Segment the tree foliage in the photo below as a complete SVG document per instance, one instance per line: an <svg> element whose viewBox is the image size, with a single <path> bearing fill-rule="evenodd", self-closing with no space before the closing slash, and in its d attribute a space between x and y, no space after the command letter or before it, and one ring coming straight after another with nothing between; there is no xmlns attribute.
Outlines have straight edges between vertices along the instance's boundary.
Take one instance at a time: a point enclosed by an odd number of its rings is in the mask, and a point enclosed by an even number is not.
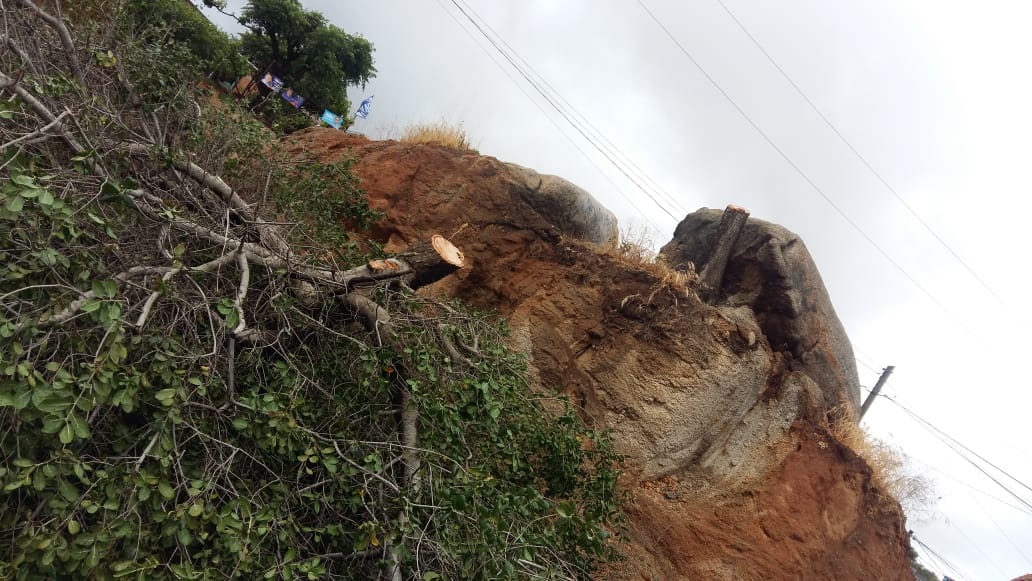
<svg viewBox="0 0 1032 581"><path fill-rule="evenodd" d="M349 34L328 22L321 13L304 9L298 0L250 0L241 13L240 22L250 30L241 36L242 50L255 62L269 66L290 85L310 100L332 110L344 113L350 110L346 94L347 85L365 85L376 73L373 60L373 45L363 37Z"/></svg>
<svg viewBox="0 0 1032 581"><path fill-rule="evenodd" d="M462 306L417 295L393 278L350 277L364 247L339 228L346 221L359 231L375 219L346 163L284 159L269 151L270 133L243 112L198 91L176 45L138 30L131 10L105 14L106 21L77 20L73 29L29 0L1 15L8 51L0 53L0 458L0 576L7 578L359 578L466 579L586 577L595 563L612 555L607 539L617 516L615 456L606 437L588 430L562 400L532 391L522 359L504 348L505 326ZM384 326L362 327L355 305L359 297L391 316L389 342Z"/></svg>
<svg viewBox="0 0 1032 581"><path fill-rule="evenodd" d="M196 66L215 75L220 80L233 81L250 71L247 62L241 54L241 43L219 29L187 2L183 0L129 0L127 8L133 19L133 28L136 33L148 35L155 41L162 37L169 37L187 48L191 57L196 60Z"/></svg>

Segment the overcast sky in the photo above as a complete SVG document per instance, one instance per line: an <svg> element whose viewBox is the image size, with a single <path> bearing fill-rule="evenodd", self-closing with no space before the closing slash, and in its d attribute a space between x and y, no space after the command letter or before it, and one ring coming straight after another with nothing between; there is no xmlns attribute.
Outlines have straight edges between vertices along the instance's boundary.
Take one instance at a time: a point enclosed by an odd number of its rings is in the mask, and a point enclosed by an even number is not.
<svg viewBox="0 0 1032 581"><path fill-rule="evenodd" d="M466 0L471 10L542 77L572 114L583 116L671 198L666 210L678 217L700 207L745 206L758 218L779 223L798 233L812 252L857 352L862 385L872 386L885 365L897 366L884 393L1027 484L1032 483L1032 449L1027 418L1032 398L1027 372L1029 317L1022 306L1029 279L1025 226L1032 195L1032 81L1028 59L1032 51L1032 3L1022 1L844 0L642 0L682 47L677 46L637 0ZM375 138L396 136L410 123L443 121L462 125L482 153L563 177L589 190L627 225L651 228L658 243L667 241L677 222L613 167L508 65L449 0L303 1L307 8L321 11L335 24L374 42L378 77L350 95L355 104L375 93L371 114L353 128ZM951 570L918 546L927 567L958 579L1009 579L1032 571L1032 512L954 453L891 402L881 398L864 420L873 435L902 447L935 481L940 499L932 515L912 515L907 527L958 570ZM735 17L848 142L846 146L736 23ZM1032 490L993 473L1031 503ZM897 192L899 199L866 167L863 159ZM213 14L213 20L234 31L233 22Z"/></svg>

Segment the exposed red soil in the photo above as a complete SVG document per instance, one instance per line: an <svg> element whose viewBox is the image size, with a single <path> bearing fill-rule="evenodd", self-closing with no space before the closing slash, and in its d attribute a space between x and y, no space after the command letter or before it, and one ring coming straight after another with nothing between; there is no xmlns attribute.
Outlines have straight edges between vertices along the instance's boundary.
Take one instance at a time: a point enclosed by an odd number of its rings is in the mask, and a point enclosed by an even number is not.
<svg viewBox="0 0 1032 581"><path fill-rule="evenodd" d="M778 359L763 336L751 347L742 339L744 331L711 307L661 279L662 271L643 269L608 250L565 238L553 219L530 208L517 190L508 165L497 160L435 146L376 142L330 130L314 130L293 135L283 144L287 150L330 160L351 156L371 204L386 214L371 235L394 251L439 232L463 250L470 266L430 288L429 292L451 294L509 319L514 331L514 346L526 351L542 385L559 387L581 406L586 420L608 426L632 426L641 412L635 373L655 381L675 369L678 377L763 358ZM660 478L642 479L640 459L628 456L624 483L628 491L626 560L612 564L597 574L601 579L836 579L914 579L907 562L908 541L899 504L873 487L869 466L820 427L820 409L795 422L784 438L770 442L769 465L757 468L759 476L743 485L715 485L707 470L690 466Z"/></svg>

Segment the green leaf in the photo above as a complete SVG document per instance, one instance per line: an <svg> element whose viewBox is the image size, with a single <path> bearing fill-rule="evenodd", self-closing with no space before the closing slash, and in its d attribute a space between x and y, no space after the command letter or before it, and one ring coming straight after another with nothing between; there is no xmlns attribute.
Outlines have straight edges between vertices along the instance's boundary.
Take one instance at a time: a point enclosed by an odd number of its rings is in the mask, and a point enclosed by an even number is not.
<svg viewBox="0 0 1032 581"><path fill-rule="evenodd" d="M82 439L86 439L90 437L91 433L88 425L84 419L76 414L72 414L71 419L71 423L76 437Z"/></svg>
<svg viewBox="0 0 1032 581"><path fill-rule="evenodd" d="M155 393L155 399L156 399L165 406L169 406L172 405L174 397L176 396L176 389L170 388L159 390L159 391Z"/></svg>
<svg viewBox="0 0 1032 581"><path fill-rule="evenodd" d="M203 503L197 502L190 506L187 512L189 516L193 517L197 517L204 513L204 508Z"/></svg>
<svg viewBox="0 0 1032 581"><path fill-rule="evenodd" d="M71 424L66 423L59 433L59 439L62 444L69 444L73 440L74 432Z"/></svg>
<svg viewBox="0 0 1032 581"><path fill-rule="evenodd" d="M238 310L234 308L226 316L226 324L227 328L231 330L236 328L240 322Z"/></svg>
<svg viewBox="0 0 1032 581"><path fill-rule="evenodd" d="M74 503L78 501L80 495L78 489L62 478L57 480L59 493L66 501Z"/></svg>
<svg viewBox="0 0 1032 581"><path fill-rule="evenodd" d="M28 390L24 390L19 393L13 397L11 406L18 410L22 410L26 408L30 402L31 394Z"/></svg>
<svg viewBox="0 0 1032 581"><path fill-rule="evenodd" d="M80 310L87 313L91 313L99 309L103 302L95 298L91 298L86 301L80 306Z"/></svg>
<svg viewBox="0 0 1032 581"><path fill-rule="evenodd" d="M18 196L13 197L9 198L6 204L6 209L11 212L20 212L24 205L24 198Z"/></svg>
<svg viewBox="0 0 1032 581"><path fill-rule="evenodd" d="M172 499L174 496L174 491L170 484L163 481L158 483L158 492L166 499Z"/></svg>
<svg viewBox="0 0 1032 581"><path fill-rule="evenodd" d="M67 529L70 534L75 535L79 533L81 529L80 523L77 520L73 519L68 522Z"/></svg>
<svg viewBox="0 0 1032 581"><path fill-rule="evenodd" d="M35 187L35 179L29 176L22 174L16 174L11 177L11 181L15 184L27 187Z"/></svg>

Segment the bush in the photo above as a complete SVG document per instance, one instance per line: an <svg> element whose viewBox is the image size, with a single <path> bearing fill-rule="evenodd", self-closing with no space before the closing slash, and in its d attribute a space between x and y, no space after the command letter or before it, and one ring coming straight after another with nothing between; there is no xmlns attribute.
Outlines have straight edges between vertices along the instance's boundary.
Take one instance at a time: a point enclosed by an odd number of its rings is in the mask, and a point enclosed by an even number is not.
<svg viewBox="0 0 1032 581"><path fill-rule="evenodd" d="M198 73L180 59L182 46L134 35L119 13L106 23L80 23L89 30L89 49L76 29L70 55L56 33L60 18L44 24L26 9L2 13L12 51L0 52L0 71L24 67L25 80L0 98L0 163L0 541L0 578L370 578L398 568L407 579L586 577L596 562L612 557L609 532L617 521L616 457L606 436L589 431L562 401L546 410L542 397L531 397L525 363L504 347L505 325L461 306L415 295L402 284L348 273L366 258L356 252L333 255L341 219L360 229L374 217L346 164L288 163L269 154L268 132L196 89ZM368 331L356 324L357 296L391 316L390 334L378 318ZM267 194L285 219L268 222L244 198ZM75 124L48 121L65 110L75 112ZM109 47L96 59L70 57L93 54L94 46ZM162 75L194 82L161 83Z"/></svg>

